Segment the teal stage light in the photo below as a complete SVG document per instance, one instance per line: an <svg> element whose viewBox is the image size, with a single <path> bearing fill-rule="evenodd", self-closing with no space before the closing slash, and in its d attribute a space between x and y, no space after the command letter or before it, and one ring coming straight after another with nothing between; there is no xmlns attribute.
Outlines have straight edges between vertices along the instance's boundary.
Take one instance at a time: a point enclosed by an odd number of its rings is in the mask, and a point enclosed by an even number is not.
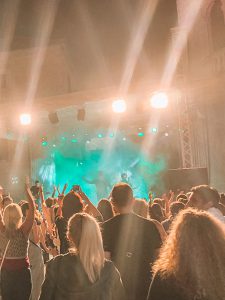
<svg viewBox="0 0 225 300"><path fill-rule="evenodd" d="M73 143L77 143L78 142L77 139L74 138L70 141Z"/></svg>
<svg viewBox="0 0 225 300"><path fill-rule="evenodd" d="M156 134L158 131L159 130L155 127L152 127L151 130L152 133Z"/></svg>
<svg viewBox="0 0 225 300"><path fill-rule="evenodd" d="M115 134L114 136L114 133L110 133L109 137L112 138L114 138Z"/></svg>
<svg viewBox="0 0 225 300"><path fill-rule="evenodd" d="M139 137L143 137L144 135L144 133L143 132L139 132L138 135Z"/></svg>
<svg viewBox="0 0 225 300"><path fill-rule="evenodd" d="M103 138L103 134L100 134L99 132L98 137L99 138Z"/></svg>
<svg viewBox="0 0 225 300"><path fill-rule="evenodd" d="M46 141L42 141L42 146L44 147L48 146L48 142Z"/></svg>

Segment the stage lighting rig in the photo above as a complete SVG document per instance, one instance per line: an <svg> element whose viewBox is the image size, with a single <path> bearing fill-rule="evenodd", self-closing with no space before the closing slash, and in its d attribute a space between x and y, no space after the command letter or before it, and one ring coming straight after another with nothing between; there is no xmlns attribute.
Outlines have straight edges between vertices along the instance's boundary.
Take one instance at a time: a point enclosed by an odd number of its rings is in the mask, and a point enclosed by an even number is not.
<svg viewBox="0 0 225 300"><path fill-rule="evenodd" d="M127 107L125 100L121 99L120 99L113 101L112 106L113 111L116 113L122 113L126 111Z"/></svg>
<svg viewBox="0 0 225 300"><path fill-rule="evenodd" d="M162 92L156 92L158 93L154 93L151 98L150 101L152 107L158 109L163 109L167 107L168 105L168 97L166 93Z"/></svg>
<svg viewBox="0 0 225 300"><path fill-rule="evenodd" d="M31 124L31 115L27 113L24 113L20 115L20 121L21 125L26 126Z"/></svg>

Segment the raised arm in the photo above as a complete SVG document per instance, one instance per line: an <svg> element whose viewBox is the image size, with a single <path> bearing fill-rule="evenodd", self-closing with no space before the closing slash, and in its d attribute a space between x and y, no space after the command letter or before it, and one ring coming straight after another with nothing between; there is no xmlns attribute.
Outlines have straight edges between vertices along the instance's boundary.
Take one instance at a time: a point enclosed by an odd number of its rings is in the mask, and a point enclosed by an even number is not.
<svg viewBox="0 0 225 300"><path fill-rule="evenodd" d="M67 188L68 184L67 183L65 184L64 185L62 193L64 195L65 192Z"/></svg>
<svg viewBox="0 0 225 300"><path fill-rule="evenodd" d="M100 217L98 218L102 219L102 216L98 209L95 207L87 196L83 191L80 191L79 194L84 202L87 204L88 209L88 213L92 215L94 217Z"/></svg>
<svg viewBox="0 0 225 300"><path fill-rule="evenodd" d="M2 214L0 210L0 231L3 231L5 227L4 228L4 224Z"/></svg>
<svg viewBox="0 0 225 300"><path fill-rule="evenodd" d="M52 198L55 198L56 191L57 189L55 185L54 185L52 194Z"/></svg>
<svg viewBox="0 0 225 300"><path fill-rule="evenodd" d="M25 190L26 192L29 205L29 208L27 216L25 220L21 226L22 232L23 230L24 235L28 237L32 228L34 222L35 214L35 204L33 196L28 185L27 184Z"/></svg>

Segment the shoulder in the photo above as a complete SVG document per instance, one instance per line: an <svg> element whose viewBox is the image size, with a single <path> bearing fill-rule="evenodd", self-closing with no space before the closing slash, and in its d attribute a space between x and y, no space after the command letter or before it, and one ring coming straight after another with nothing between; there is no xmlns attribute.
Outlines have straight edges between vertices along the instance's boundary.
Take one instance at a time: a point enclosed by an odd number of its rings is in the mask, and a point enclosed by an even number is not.
<svg viewBox="0 0 225 300"><path fill-rule="evenodd" d="M120 274L118 270L112 261L106 259L105 261L104 268L105 272L107 272L114 276L119 276L120 278Z"/></svg>
<svg viewBox="0 0 225 300"><path fill-rule="evenodd" d="M120 221L121 217L121 215L116 215L118 216L115 216L108 220L102 223L102 226L103 228L107 228L113 226L113 225L118 223Z"/></svg>
<svg viewBox="0 0 225 300"><path fill-rule="evenodd" d="M151 220L145 218L137 215L135 214L133 214L135 219L137 220L135 221L141 224L139 225L141 225L147 229L153 229L153 231L156 227L155 222Z"/></svg>

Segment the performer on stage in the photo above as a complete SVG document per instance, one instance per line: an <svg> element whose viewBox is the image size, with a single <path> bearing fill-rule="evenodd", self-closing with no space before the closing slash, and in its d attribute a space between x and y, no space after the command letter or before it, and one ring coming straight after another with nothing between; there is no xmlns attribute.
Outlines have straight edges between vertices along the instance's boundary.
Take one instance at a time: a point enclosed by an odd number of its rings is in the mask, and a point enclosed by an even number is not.
<svg viewBox="0 0 225 300"><path fill-rule="evenodd" d="M38 199L40 196L40 183L37 179L35 182L35 186L34 184L30 189L32 193L32 195L36 198L34 199Z"/></svg>
<svg viewBox="0 0 225 300"><path fill-rule="evenodd" d="M127 174L127 172L126 174L125 172L121 174L121 182L125 183L130 184Z"/></svg>
<svg viewBox="0 0 225 300"><path fill-rule="evenodd" d="M104 198L108 197L109 190L111 187L103 172L101 171L99 171L97 177L95 179L91 180L87 179L88 178L83 178L83 179L86 183L95 185L96 189L97 199L98 201Z"/></svg>

